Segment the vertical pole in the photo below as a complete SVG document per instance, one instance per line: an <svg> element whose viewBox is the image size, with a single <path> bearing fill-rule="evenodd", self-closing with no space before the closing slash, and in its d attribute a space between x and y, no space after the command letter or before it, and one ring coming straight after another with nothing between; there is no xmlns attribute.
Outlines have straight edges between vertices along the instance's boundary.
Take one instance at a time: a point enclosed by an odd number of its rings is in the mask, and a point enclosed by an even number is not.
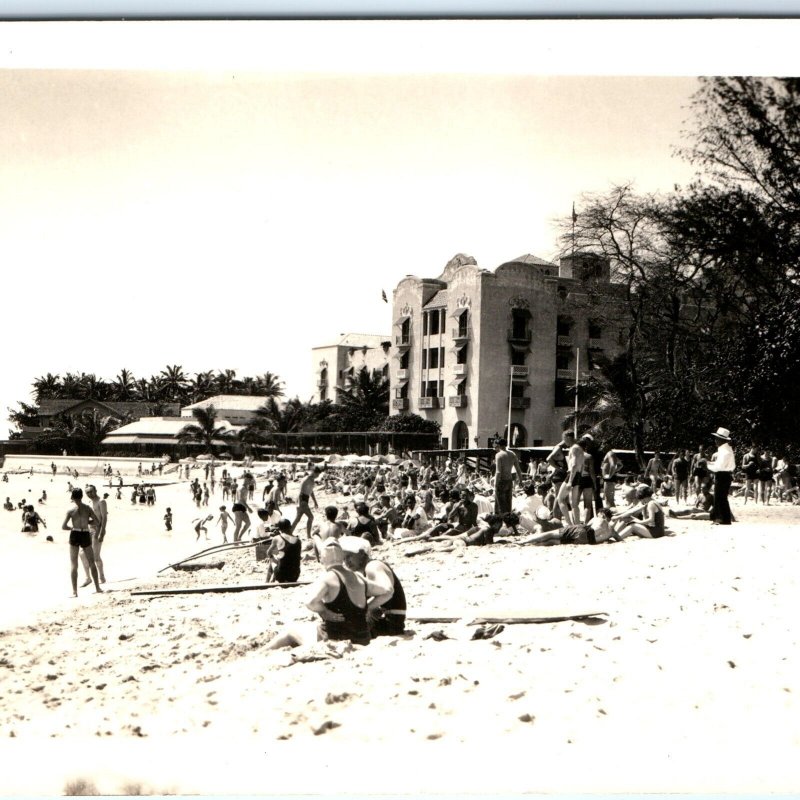
<svg viewBox="0 0 800 800"><path fill-rule="evenodd" d="M575 390L574 421L574 435L577 440L578 434L578 418L577 418L579 406L579 399L578 397L579 389L580 349L579 346L576 350L576 367Z"/></svg>
<svg viewBox="0 0 800 800"><path fill-rule="evenodd" d="M506 436L508 446L511 446L511 422L512 400L513 378L513 364L510 368L509 385L508 418Z"/></svg>

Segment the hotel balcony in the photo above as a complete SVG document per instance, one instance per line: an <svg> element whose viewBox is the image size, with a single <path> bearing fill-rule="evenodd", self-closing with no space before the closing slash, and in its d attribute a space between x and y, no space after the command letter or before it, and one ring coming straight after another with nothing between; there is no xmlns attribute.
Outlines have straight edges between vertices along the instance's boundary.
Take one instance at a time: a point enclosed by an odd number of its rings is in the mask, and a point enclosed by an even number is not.
<svg viewBox="0 0 800 800"><path fill-rule="evenodd" d="M460 327L456 328L453 328L451 332L453 341L461 341L468 340L471 336L471 329L468 327L465 328Z"/></svg>
<svg viewBox="0 0 800 800"><path fill-rule="evenodd" d="M420 397L418 400L418 405L419 409L434 409L442 407L442 397Z"/></svg>
<svg viewBox="0 0 800 800"><path fill-rule="evenodd" d="M528 376L529 372L529 367L525 365L511 365L511 376L515 378L523 378Z"/></svg>
<svg viewBox="0 0 800 800"><path fill-rule="evenodd" d="M392 402L393 408L399 410L407 410L409 407L409 398L394 398Z"/></svg>
<svg viewBox="0 0 800 800"><path fill-rule="evenodd" d="M524 330L513 328L509 328L507 331L507 341L517 343L530 343L532 340L532 332L529 330Z"/></svg>
<svg viewBox="0 0 800 800"><path fill-rule="evenodd" d="M453 368L453 374L456 376L467 376L467 364L462 364L456 363Z"/></svg>
<svg viewBox="0 0 800 800"><path fill-rule="evenodd" d="M468 403L468 397L465 395L457 395L455 396L450 396L448 401L450 407L463 408L467 407Z"/></svg>
<svg viewBox="0 0 800 800"><path fill-rule="evenodd" d="M396 380L401 381L408 380L410 376L410 369L406 368L396 370Z"/></svg>
<svg viewBox="0 0 800 800"><path fill-rule="evenodd" d="M557 347L565 347L572 348L573 344L572 337L568 335L564 336L559 335L561 336L557 336Z"/></svg>
<svg viewBox="0 0 800 800"><path fill-rule="evenodd" d="M511 409L526 409L530 407L531 403L531 397L511 397Z"/></svg>
<svg viewBox="0 0 800 800"><path fill-rule="evenodd" d="M574 370L568 369L556 369L556 377L559 379L564 379L568 380L570 379L574 379L575 375Z"/></svg>
<svg viewBox="0 0 800 800"><path fill-rule="evenodd" d="M401 334L395 336L395 345L399 347L411 347L411 338L410 334L406 335Z"/></svg>
<svg viewBox="0 0 800 800"><path fill-rule="evenodd" d="M603 349L603 342L601 338L588 338L588 349Z"/></svg>
<svg viewBox="0 0 800 800"><path fill-rule="evenodd" d="M320 389L328 388L328 384L327 380L322 380L317 383L317 387Z"/></svg>

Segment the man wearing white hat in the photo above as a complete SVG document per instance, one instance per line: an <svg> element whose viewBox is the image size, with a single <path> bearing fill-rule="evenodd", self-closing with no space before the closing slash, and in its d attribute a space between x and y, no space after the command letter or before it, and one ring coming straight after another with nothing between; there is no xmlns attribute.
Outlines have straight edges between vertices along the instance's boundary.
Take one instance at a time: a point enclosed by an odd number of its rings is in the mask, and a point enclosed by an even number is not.
<svg viewBox="0 0 800 800"><path fill-rule="evenodd" d="M730 431L726 428L720 427L711 435L715 438L717 445L717 452L714 458L708 462L708 469L715 473L714 490L714 501L712 517L714 524L731 525L732 517L728 496L735 467L735 456L730 443Z"/></svg>

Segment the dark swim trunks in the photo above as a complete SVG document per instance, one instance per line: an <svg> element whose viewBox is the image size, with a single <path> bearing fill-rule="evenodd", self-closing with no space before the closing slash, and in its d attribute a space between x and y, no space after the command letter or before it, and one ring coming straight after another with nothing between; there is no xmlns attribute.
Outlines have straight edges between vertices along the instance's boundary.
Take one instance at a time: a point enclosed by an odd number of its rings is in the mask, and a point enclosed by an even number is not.
<svg viewBox="0 0 800 800"><path fill-rule="evenodd" d="M246 508L244 504L238 503L234 503L230 509L234 512L245 512Z"/></svg>
<svg viewBox="0 0 800 800"><path fill-rule="evenodd" d="M575 488L579 488L581 484L581 477L582 477L580 473L576 473L573 477L570 485Z"/></svg>
<svg viewBox="0 0 800 800"><path fill-rule="evenodd" d="M580 481L580 489L594 489L595 485L590 475L582 475Z"/></svg>
<svg viewBox="0 0 800 800"><path fill-rule="evenodd" d="M565 480L567 475L566 471L560 468L556 468L553 472L551 476L551 481L554 483L559 483Z"/></svg>
<svg viewBox="0 0 800 800"><path fill-rule="evenodd" d="M576 524L562 529L562 533L560 539L560 544L596 544L594 531L590 526L582 524Z"/></svg>
<svg viewBox="0 0 800 800"><path fill-rule="evenodd" d="M69 542L70 546L85 548L90 547L92 543L91 539L91 535L89 531L77 530L72 529L70 532Z"/></svg>
<svg viewBox="0 0 800 800"><path fill-rule="evenodd" d="M297 504L303 504L308 505L308 502L310 498L310 496L304 493L300 493L299 496L299 503Z"/></svg>

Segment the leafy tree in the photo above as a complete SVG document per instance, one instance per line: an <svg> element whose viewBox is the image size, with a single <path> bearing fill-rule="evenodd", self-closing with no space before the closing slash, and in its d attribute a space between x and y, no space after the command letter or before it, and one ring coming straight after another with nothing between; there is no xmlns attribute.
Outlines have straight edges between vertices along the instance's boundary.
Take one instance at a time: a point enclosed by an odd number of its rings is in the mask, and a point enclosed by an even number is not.
<svg viewBox="0 0 800 800"><path fill-rule="evenodd" d="M389 431L399 433L410 433L439 434L441 430L440 424L434 420L430 420L413 413L390 415L384 418L375 426L374 430Z"/></svg>
<svg viewBox="0 0 800 800"><path fill-rule="evenodd" d="M284 396L284 387L282 382L278 376L268 371L256 378L256 390L259 395L270 397L280 397Z"/></svg>
<svg viewBox="0 0 800 800"><path fill-rule="evenodd" d="M128 402L134 400L136 396L136 385L134 376L128 369L122 368L112 383L112 396L114 400L121 402Z"/></svg>
<svg viewBox="0 0 800 800"><path fill-rule="evenodd" d="M355 373L354 379L350 387L346 389L339 389L337 393L337 414L341 420L346 419L348 424L353 426L345 429L356 431L373 429L389 413L389 382L382 373L363 369Z"/></svg>
<svg viewBox="0 0 800 800"><path fill-rule="evenodd" d="M27 404L23 402L18 402L18 408L14 409L8 407L8 418L11 423L17 427L18 431L10 431L11 438L19 438L23 427L35 427L39 425L39 416L37 406Z"/></svg>
<svg viewBox="0 0 800 800"><path fill-rule="evenodd" d="M219 394L233 394L236 386L236 371L232 369L225 369L218 372L215 378L216 390Z"/></svg>
<svg viewBox="0 0 800 800"><path fill-rule="evenodd" d="M45 430L42 436L37 442L37 448L46 452L64 449L71 453L79 455L99 455L102 441L115 429L120 425L119 421L110 416L102 415L94 410L74 415L60 414L54 418L50 427Z"/></svg>

